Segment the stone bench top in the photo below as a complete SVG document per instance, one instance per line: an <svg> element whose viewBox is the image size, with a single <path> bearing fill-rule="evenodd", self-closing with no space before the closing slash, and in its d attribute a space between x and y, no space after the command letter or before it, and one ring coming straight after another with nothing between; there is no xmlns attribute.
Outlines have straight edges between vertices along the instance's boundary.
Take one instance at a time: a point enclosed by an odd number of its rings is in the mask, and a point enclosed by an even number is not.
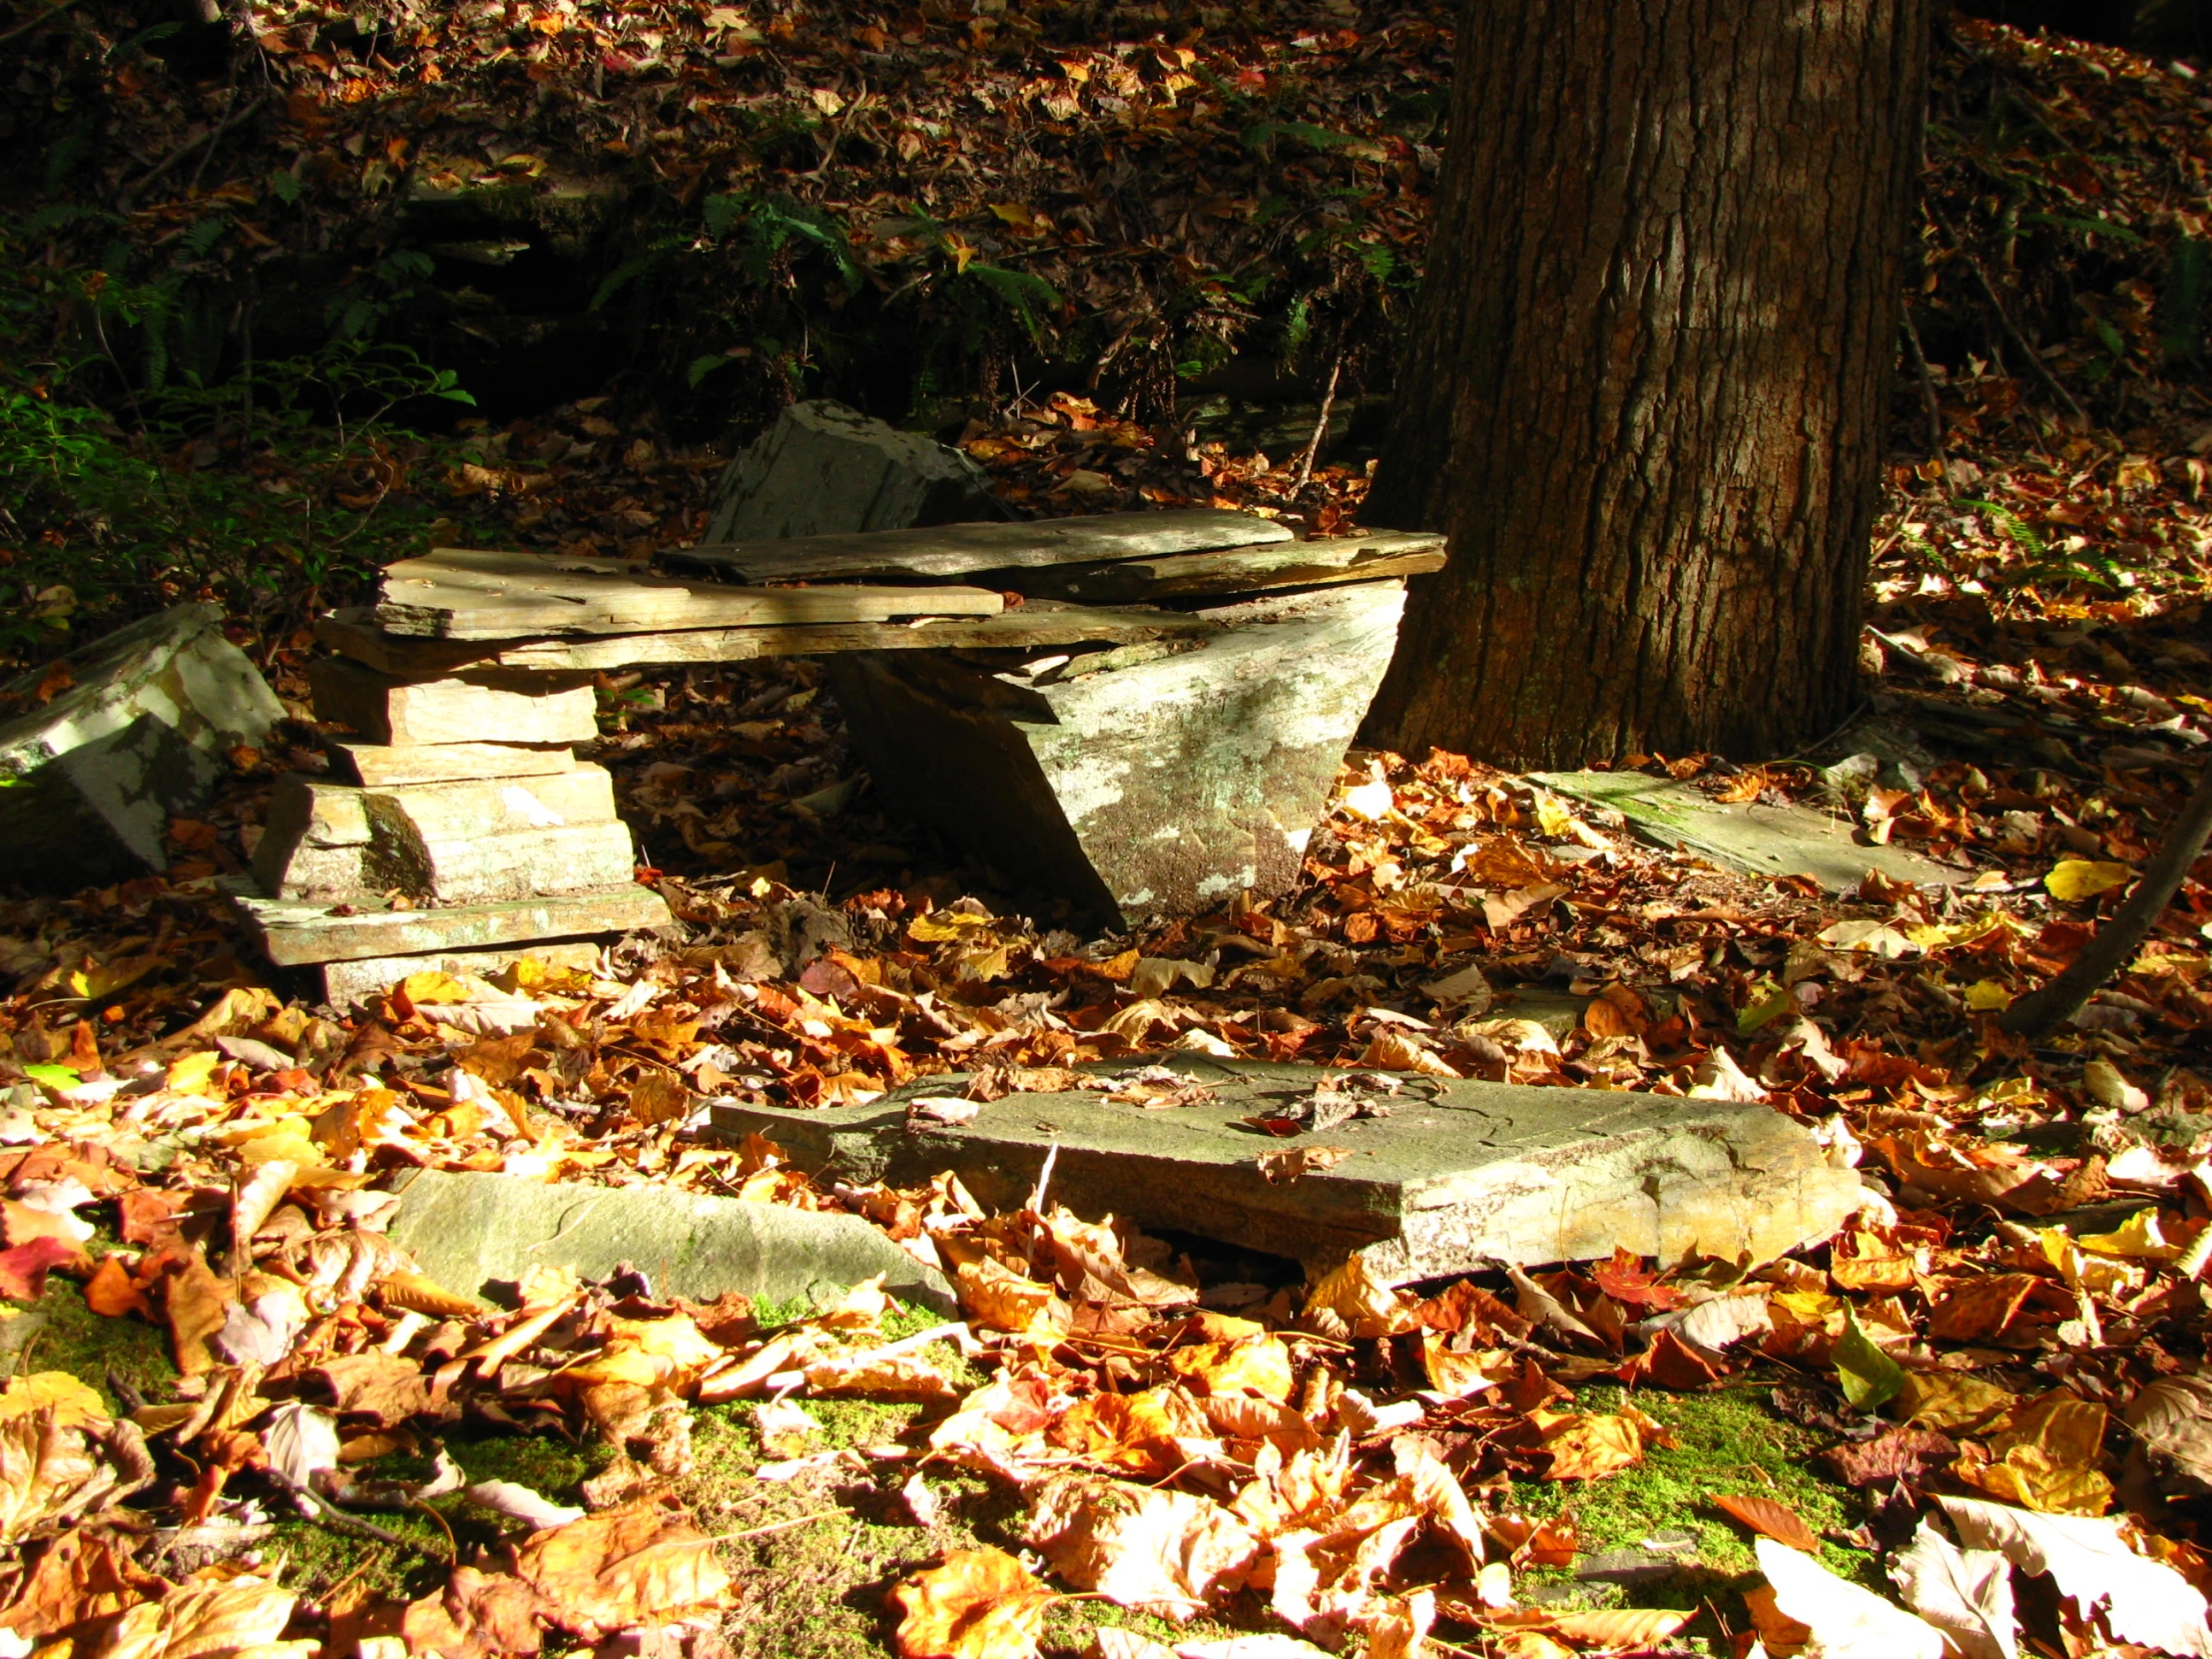
<svg viewBox="0 0 2212 1659"><path fill-rule="evenodd" d="M1188 509L1015 523L997 522L699 546L663 554L663 562L696 579L646 573L626 561L445 548L387 568L376 605L322 618L317 634L329 647L387 673L412 677L491 667L560 673L659 664L894 649L1018 650L1041 646L1124 645L1183 635L1207 638L1232 622L1159 606L1398 578L1439 568L1445 560L1441 535L1397 531L1306 542L1267 518L1217 509Z"/></svg>

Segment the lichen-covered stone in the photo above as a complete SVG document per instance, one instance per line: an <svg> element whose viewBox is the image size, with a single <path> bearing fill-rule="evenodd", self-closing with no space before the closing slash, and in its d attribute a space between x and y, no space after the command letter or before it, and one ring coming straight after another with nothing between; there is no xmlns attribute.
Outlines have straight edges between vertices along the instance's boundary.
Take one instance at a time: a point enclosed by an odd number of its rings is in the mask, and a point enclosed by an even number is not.
<svg viewBox="0 0 2212 1659"><path fill-rule="evenodd" d="M284 710L247 656L222 636L220 606L191 603L142 620L70 655L70 683L41 706L30 692L47 674L44 670L8 690L31 708L0 726L0 864L8 881L55 890L169 867L166 831L172 817L204 808L231 748L262 745Z"/></svg>
<svg viewBox="0 0 2212 1659"><path fill-rule="evenodd" d="M1016 1093L982 1104L973 1122L954 1126L906 1120L911 1096L961 1094L964 1078L940 1075L897 1089L864 1107L810 1110L734 1104L717 1106L715 1126L728 1139L760 1131L791 1153L801 1168L844 1180L909 1185L950 1169L988 1209L1020 1208L1051 1157L1050 1197L1087 1217L1111 1213L1148 1228L1184 1231L1291 1258L1318 1273L1359 1253L1384 1281L1399 1283L1475 1271L1499 1260L1523 1265L1609 1257L1616 1247L1673 1263L1689 1253L1762 1262L1829 1235L1866 1200L1855 1172L1831 1166L1810 1131L1767 1105L1407 1076L1382 1115L1336 1122L1320 1133L1280 1140L1251 1127L1250 1117L1280 1114L1317 1090L1314 1068L1171 1054L1161 1060L1211 1091L1211 1100L1165 1109L1111 1101L1098 1092ZM1259 1158L1311 1143L1347 1149L1351 1156L1293 1181L1271 1180Z"/></svg>
<svg viewBox="0 0 2212 1659"><path fill-rule="evenodd" d="M935 652L866 653L829 659L827 664L870 773L901 806L980 851L1010 877L1066 894L1101 919L1125 923L1209 908L1245 888L1270 894L1291 888L1343 759L1389 660L1405 596L1393 580L1204 612L1223 627L1213 637L1102 655L1104 668L1062 658L1030 677L987 673Z"/></svg>

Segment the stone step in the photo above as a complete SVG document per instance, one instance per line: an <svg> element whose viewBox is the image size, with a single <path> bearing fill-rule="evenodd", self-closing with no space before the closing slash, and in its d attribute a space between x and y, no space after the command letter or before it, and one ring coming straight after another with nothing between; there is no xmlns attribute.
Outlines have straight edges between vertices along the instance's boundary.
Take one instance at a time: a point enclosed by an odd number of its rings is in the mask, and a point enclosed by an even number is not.
<svg viewBox="0 0 2212 1659"><path fill-rule="evenodd" d="M337 901L392 892L462 902L617 884L633 871L630 832L616 818L610 775L595 765L541 777L373 788L322 783L294 773L278 782L255 858L255 873L264 890L277 897Z"/></svg>
<svg viewBox="0 0 2212 1659"><path fill-rule="evenodd" d="M356 784L377 787L548 775L571 771L577 764L570 748L490 743L462 743L431 745L373 745L330 740L324 746L337 773Z"/></svg>
<svg viewBox="0 0 2212 1659"><path fill-rule="evenodd" d="M485 949L543 941L599 937L670 925L673 915L659 894L632 881L599 889L500 902L398 910L360 906L345 914L329 903L272 898L251 877L222 877L218 884L259 937L265 955L279 967Z"/></svg>
<svg viewBox="0 0 2212 1659"><path fill-rule="evenodd" d="M1110 1213L1149 1229L1180 1230L1296 1260L1318 1274L1359 1253L1390 1284L1461 1274L1501 1261L1522 1265L1608 1258L1617 1247L1672 1263L1688 1253L1762 1261L1830 1235L1865 1199L1855 1172L1830 1166L1811 1133L1774 1108L1721 1101L1401 1076L1382 1116L1337 1122L1317 1132L1279 1139L1245 1120L1289 1115L1315 1096L1318 1069L1175 1054L1158 1060L1212 1095L1198 1104L1153 1110L1091 1091L1010 1094L980 1106L973 1121L955 1126L906 1117L910 1099L961 1095L964 1076L929 1076L861 1107L804 1110L726 1103L715 1106L715 1132L733 1141L758 1130L791 1153L802 1168L841 1180L909 1186L951 1169L989 1209L1023 1206L1051 1155L1050 1198L1091 1219ZM1344 1148L1343 1160L1294 1180L1269 1180L1260 1157L1304 1146ZM1102 1078L1128 1069L1133 1061L1082 1066Z"/></svg>
<svg viewBox="0 0 2212 1659"><path fill-rule="evenodd" d="M597 738L596 697L590 684L555 676L478 671L429 680L402 680L343 659L331 658L310 663L308 676L316 719L348 727L370 745L398 746L489 743L563 745L593 741Z"/></svg>

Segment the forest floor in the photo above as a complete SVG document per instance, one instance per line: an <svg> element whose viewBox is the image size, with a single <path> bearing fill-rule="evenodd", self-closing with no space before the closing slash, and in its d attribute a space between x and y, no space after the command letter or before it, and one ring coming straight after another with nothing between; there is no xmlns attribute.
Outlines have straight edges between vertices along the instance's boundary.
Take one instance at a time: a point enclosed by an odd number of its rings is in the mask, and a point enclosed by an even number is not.
<svg viewBox="0 0 2212 1659"><path fill-rule="evenodd" d="M212 883L246 861L272 777L310 755L303 722L241 770L205 819L173 825L169 875L0 907L7 1076L1 1340L17 1373L0 1398L1 1625L42 1653L494 1654L607 1642L610 1652L861 1655L1290 1655L1289 1633L1369 1653L1775 1652L1879 1641L1923 1653L2210 1651L2212 1384L2204 1377L2212 1219L2212 864L2201 864L2142 951L2071 1027L2033 1046L2002 1035L1995 1014L2070 959L2160 840L2212 732L2203 602L2212 562L2212 410L2176 298L2206 234L2206 109L2185 69L1966 27L1938 91L1993 80L2005 112L1933 139L1925 378L1909 356L1869 595L1865 710L1817 752L1787 759L1641 758L1719 799L1804 802L1960 870L1939 893L1871 879L1850 895L1743 877L1635 842L1522 780L1455 757L1355 754L1294 895L1101 938L856 796L826 815L822 792L855 778L833 702L803 661L604 678L598 750L686 938L626 943L595 972L408 980L370 1016L341 1021L260 967ZM1776 1263L1615 1261L1390 1292L1346 1274L1307 1287L1054 1209L986 1216L948 1179L915 1191L822 1190L766 1147L704 1140L697 1107L717 1094L834 1108L920 1075L992 1068L996 1087L1050 1086L1061 1067L1180 1051L1766 1102L1815 1128L1877 1196L1837 1240ZM949 1329L864 1291L827 1307L688 1306L547 1271L494 1311L415 1278L379 1235L375 1176L407 1165L683 1189L863 1214L955 1275L965 1318ZM414 551L426 535L642 552L696 535L719 454L649 429L609 393L436 438L389 430L311 467L284 445L153 457L171 481L244 476L264 498L380 517L361 545ZM1364 468L1216 443L1067 388L1004 398L959 435L1018 506L1220 502L1334 527L1356 521ZM98 586L61 581L86 524L65 514L24 542L16 651L33 663ZM311 589L238 602L240 634L302 713ZM849 937L794 977L746 974L747 936L798 902L836 909ZM1420 988L1472 964L1499 994L1471 1019ZM2072 282L2075 316L2045 350L2021 346L2037 307ZM1564 1038L1524 1014L1564 993L1590 998ZM232 591L180 554L170 596Z"/></svg>

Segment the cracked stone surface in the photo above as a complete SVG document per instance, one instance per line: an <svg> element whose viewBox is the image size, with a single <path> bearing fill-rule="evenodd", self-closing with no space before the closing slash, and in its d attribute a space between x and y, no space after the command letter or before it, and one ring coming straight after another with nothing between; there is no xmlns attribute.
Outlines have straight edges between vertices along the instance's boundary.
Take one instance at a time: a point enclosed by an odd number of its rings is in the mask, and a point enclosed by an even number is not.
<svg viewBox="0 0 2212 1659"><path fill-rule="evenodd" d="M687 1193L655 1183L622 1188L543 1182L505 1175L420 1171L406 1181L388 1234L442 1287L468 1295L496 1295L534 1266L568 1267L588 1279L603 1279L625 1265L647 1274L655 1294L709 1302L727 1291L785 1303L821 1288L846 1288L882 1274L888 1293L948 1314L956 1307L949 1283L858 1217Z"/></svg>
<svg viewBox="0 0 2212 1659"><path fill-rule="evenodd" d="M858 749L875 780L908 812L972 846L1014 879L1067 895L1095 917L1117 925L1203 910L1244 889L1273 894L1291 888L1339 768L1391 655L1405 596L1400 582L1381 582L1200 612L1224 629L1206 640L1102 652L1095 659L1042 656L1031 673L986 673L941 652L868 652L825 660Z"/></svg>
<svg viewBox="0 0 2212 1659"><path fill-rule="evenodd" d="M788 1150L802 1167L847 1180L911 1184L949 1167L988 1208L1022 1205L1055 1146L1049 1196L1089 1218L1111 1213L1148 1228L1181 1230L1286 1257L1323 1272L1359 1252L1392 1284L1466 1272L1500 1260L1523 1265L1609 1257L1617 1246L1672 1262L1689 1253L1764 1261L1833 1232L1864 1200L1856 1173L1830 1166L1810 1132L1773 1108L1722 1101L1404 1077L1387 1115L1339 1123L1315 1134L1279 1139L1242 1122L1311 1096L1321 1074L1312 1068L1174 1054L1161 1062L1214 1092L1209 1102L1152 1110L1092 1092L1013 1094L985 1104L968 1125L908 1124L906 1103L917 1096L960 1096L964 1077L932 1076L859 1107L807 1110L728 1103L715 1107L715 1130L733 1140L757 1129ZM1261 1174L1259 1155L1306 1145L1343 1147L1351 1154L1333 1167L1278 1185ZM1131 1061L1081 1067L1103 1077L1127 1071Z"/></svg>
<svg viewBox="0 0 2212 1659"><path fill-rule="evenodd" d="M73 684L0 728L0 856L13 880L54 891L168 868L166 832L170 818L203 808L232 748L262 745L284 710L250 660L221 634L222 607L189 603L150 617L90 644L67 659Z"/></svg>

